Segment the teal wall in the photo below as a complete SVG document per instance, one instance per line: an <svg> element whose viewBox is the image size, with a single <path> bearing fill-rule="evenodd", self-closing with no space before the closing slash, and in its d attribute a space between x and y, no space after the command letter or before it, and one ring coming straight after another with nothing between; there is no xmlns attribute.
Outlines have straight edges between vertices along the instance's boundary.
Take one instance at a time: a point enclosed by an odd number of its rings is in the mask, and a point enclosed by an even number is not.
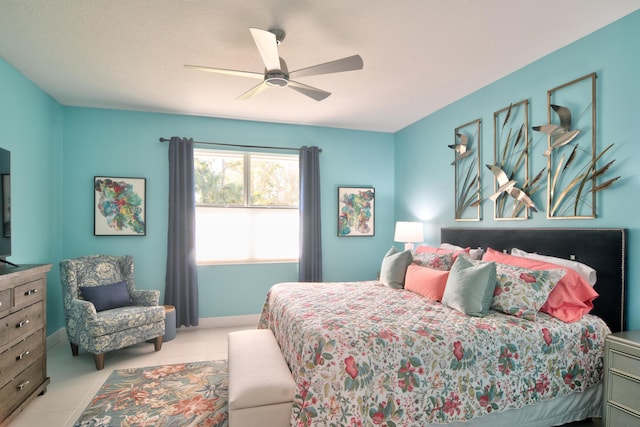
<svg viewBox="0 0 640 427"><path fill-rule="evenodd" d="M12 175L12 256L8 259L17 264L53 263L53 267L48 276L48 320L53 326L52 331L59 328L63 321L61 310L62 306L57 263L61 256L62 238L62 185L61 172L63 164L62 150L63 142L62 115L64 109L55 101L3 60L0 58L0 146L11 151Z"/></svg>
<svg viewBox="0 0 640 427"><path fill-rule="evenodd" d="M380 133L209 118L82 108L64 108L64 182L63 253L66 258L92 253L132 254L136 261L136 279L139 287L164 290L166 251L168 187L168 144L158 142L159 137L186 136L201 141L288 147L316 145L322 148L320 160L321 168L323 263L325 281L375 279L382 256L392 242L393 205L393 135ZM201 317L209 317L260 313L268 288L279 281L297 281L297 263L292 263L271 264L200 266L198 272ZM147 178L147 236L93 236L93 179L94 175L141 177ZM338 185L366 185L376 187L376 235L372 238L337 238L337 189Z"/></svg>
<svg viewBox="0 0 640 427"><path fill-rule="evenodd" d="M294 147L314 144L324 149L321 155L324 277L326 281L374 279L379 268L381 256L393 242L393 221L416 219L426 221L425 241L436 244L441 226L562 227L625 227L629 229L629 308L640 304L640 269L635 262L640 249L639 226L634 213L640 206L636 197L640 185L636 164L640 159L634 125L640 111L636 104L640 94L640 12L635 13L486 87L394 134L197 117L69 107L61 106L0 58L0 146L11 150L13 169L13 261L19 263L50 263L54 266L48 278L48 334L64 326L57 264L61 259L92 253L131 254L136 257L136 276L139 287L164 291L168 177L167 145L159 142L158 137L185 136L204 141ZM453 128L477 118L482 118L483 163L492 158L492 112L523 99L530 99L530 124L543 124L546 120L546 90L594 71L598 73L598 147L616 143L611 157L616 159L614 173L623 177L615 186L598 196L598 219L573 221L547 220L544 211L525 222L493 221L492 205L483 203L483 220L474 224L453 222L453 170L449 164L453 153L445 146L453 141ZM297 280L296 263L199 267L201 318L259 313L266 291L274 282ZM133 176L147 178L147 235L143 237L93 237L93 175ZM376 187L376 235L372 238L337 238L337 187L341 185L364 185ZM534 133L533 171L545 165L541 152L547 140ZM640 313L628 310L630 328L640 329ZM483 172L483 192L486 197L492 189L491 176ZM538 205L544 206L543 199L537 198Z"/></svg>
<svg viewBox="0 0 640 427"><path fill-rule="evenodd" d="M543 58L415 123L396 134L395 168L396 219L419 219L426 222L425 240L430 243L439 243L439 229L444 226L491 227L623 227L629 228L628 265L628 327L636 329L640 328L640 311L631 309L640 305L640 265L637 258L640 253L640 221L637 214L640 209L640 180L638 173L640 139L635 129L640 117L640 42L640 12L636 12L574 43ZM493 202L486 200L482 204L483 220L478 222L454 222L453 206L454 173L450 163L454 155L446 144L452 144L456 127L478 118L482 118L482 164L490 163L493 158L493 112L524 99L530 101L530 125L537 125L547 123L546 94L547 90L592 72L597 72L597 138L599 151L611 143L615 144L608 159L616 159L610 177L621 175L621 180L597 196L597 218L592 220L546 220L545 189L533 197L536 205L543 208L528 221L493 221ZM533 149L531 157L531 172L536 172L546 165L546 158L541 155L546 147L546 137L533 131ZM482 181L483 195L486 199L493 191L492 175L482 166Z"/></svg>

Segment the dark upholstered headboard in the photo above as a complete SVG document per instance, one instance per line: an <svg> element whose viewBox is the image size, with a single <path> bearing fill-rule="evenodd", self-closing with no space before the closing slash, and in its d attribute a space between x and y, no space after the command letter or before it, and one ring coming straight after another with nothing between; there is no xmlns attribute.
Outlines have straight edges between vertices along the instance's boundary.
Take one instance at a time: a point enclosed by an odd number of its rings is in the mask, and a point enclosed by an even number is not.
<svg viewBox="0 0 640 427"><path fill-rule="evenodd" d="M525 251L569 259L573 259L588 265L596 270L598 279L594 289L601 295L594 301L594 308L591 313L601 317L614 333L626 329L625 306L626 267L626 229L527 228L441 228L441 242L453 244L464 247L489 247L502 251L516 247Z"/></svg>

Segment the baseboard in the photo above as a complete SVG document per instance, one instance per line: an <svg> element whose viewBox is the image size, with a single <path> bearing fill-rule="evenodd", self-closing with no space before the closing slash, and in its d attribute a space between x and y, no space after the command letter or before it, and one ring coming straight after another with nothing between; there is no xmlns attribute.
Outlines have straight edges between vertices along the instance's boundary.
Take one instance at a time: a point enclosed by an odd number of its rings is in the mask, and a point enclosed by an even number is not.
<svg viewBox="0 0 640 427"><path fill-rule="evenodd" d="M227 316L200 318L198 327L205 328L217 328L240 327L256 327L260 318L260 314L254 314L250 315Z"/></svg>
<svg viewBox="0 0 640 427"><path fill-rule="evenodd" d="M65 327L59 329L47 337L47 344L46 342L47 348L51 348L55 345L63 343L68 343L68 340Z"/></svg>
<svg viewBox="0 0 640 427"><path fill-rule="evenodd" d="M227 316L200 318L198 328L227 328L242 327L253 328L257 327L258 322L260 318L260 314L254 314L250 315ZM47 348L51 348L55 345L68 342L66 331L65 327L59 329L47 337Z"/></svg>

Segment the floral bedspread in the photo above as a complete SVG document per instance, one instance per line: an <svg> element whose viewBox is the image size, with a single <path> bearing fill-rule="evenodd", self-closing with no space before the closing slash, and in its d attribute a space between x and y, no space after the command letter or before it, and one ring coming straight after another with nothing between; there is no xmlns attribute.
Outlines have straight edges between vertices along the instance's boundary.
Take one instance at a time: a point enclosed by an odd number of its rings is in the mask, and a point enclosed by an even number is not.
<svg viewBox="0 0 640 427"><path fill-rule="evenodd" d="M447 423L472 419L492 412L521 407L557 396L585 390L601 381L604 338L609 331L603 320L589 314L580 321L567 324L541 312L535 322L492 311L484 318L470 317L406 290L389 288L377 282L352 282L348 283L283 283L273 286L267 296L258 328L272 328L297 384L292 413L292 426L424 426L430 423Z"/></svg>

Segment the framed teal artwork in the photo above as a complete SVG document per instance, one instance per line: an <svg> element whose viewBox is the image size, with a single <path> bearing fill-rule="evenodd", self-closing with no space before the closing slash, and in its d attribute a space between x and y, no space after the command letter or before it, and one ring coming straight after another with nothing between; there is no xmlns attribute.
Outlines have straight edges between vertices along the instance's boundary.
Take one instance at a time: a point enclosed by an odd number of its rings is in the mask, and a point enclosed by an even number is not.
<svg viewBox="0 0 640 427"><path fill-rule="evenodd" d="M116 177L94 176L94 236L146 236L146 178Z"/></svg>
<svg viewBox="0 0 640 427"><path fill-rule="evenodd" d="M338 187L338 237L370 237L375 235L375 188L371 187Z"/></svg>

